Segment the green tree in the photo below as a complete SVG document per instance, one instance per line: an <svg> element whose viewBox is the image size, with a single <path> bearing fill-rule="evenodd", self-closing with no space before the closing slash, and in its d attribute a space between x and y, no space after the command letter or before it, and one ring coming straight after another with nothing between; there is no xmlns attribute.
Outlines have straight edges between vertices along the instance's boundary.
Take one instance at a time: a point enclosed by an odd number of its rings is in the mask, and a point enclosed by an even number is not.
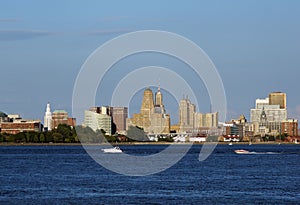
<svg viewBox="0 0 300 205"><path fill-rule="evenodd" d="M15 136L11 134L7 134L5 137L6 140L4 141L9 142L15 142Z"/></svg>
<svg viewBox="0 0 300 205"><path fill-rule="evenodd" d="M90 127L77 126L76 129L77 135L80 140L81 143L100 143L101 141L101 136L103 136L101 132L101 131L94 132Z"/></svg>
<svg viewBox="0 0 300 205"><path fill-rule="evenodd" d="M45 141L45 136L42 132L40 135L40 142L44 143Z"/></svg>
<svg viewBox="0 0 300 205"><path fill-rule="evenodd" d="M26 142L26 136L24 132L20 132L20 133L15 134L14 138L16 139L14 141L17 143L22 142Z"/></svg>
<svg viewBox="0 0 300 205"><path fill-rule="evenodd" d="M73 132L71 128L71 126L64 124L59 124L56 130L59 133L63 136L63 142L64 142L66 138L67 140L68 141L72 141Z"/></svg>
<svg viewBox="0 0 300 205"><path fill-rule="evenodd" d="M56 144L57 143L63 142L64 138L62 134L58 133L53 133L52 138L53 136L53 140Z"/></svg>
<svg viewBox="0 0 300 205"><path fill-rule="evenodd" d="M31 137L29 133L27 131L25 134L25 138L27 143L30 142L31 142Z"/></svg>
<svg viewBox="0 0 300 205"><path fill-rule="evenodd" d="M129 126L129 128L127 132L127 136L130 140L131 141L149 141L149 138L148 137L142 128L135 126Z"/></svg>
<svg viewBox="0 0 300 205"><path fill-rule="evenodd" d="M33 142L36 143L40 142L39 135L39 133L34 133L33 136Z"/></svg>
<svg viewBox="0 0 300 205"><path fill-rule="evenodd" d="M52 142L53 142L53 132L51 131L49 132L45 132L45 142L49 142L47 143Z"/></svg>
<svg viewBox="0 0 300 205"><path fill-rule="evenodd" d="M113 143L117 141L117 138L113 136L105 136L106 140L111 143Z"/></svg>

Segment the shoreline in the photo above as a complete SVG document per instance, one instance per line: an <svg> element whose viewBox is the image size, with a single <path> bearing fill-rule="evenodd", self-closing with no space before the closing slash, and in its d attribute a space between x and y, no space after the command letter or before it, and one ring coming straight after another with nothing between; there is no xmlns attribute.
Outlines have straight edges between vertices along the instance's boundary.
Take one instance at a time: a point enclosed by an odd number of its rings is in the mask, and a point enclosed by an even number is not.
<svg viewBox="0 0 300 205"><path fill-rule="evenodd" d="M121 145L122 146L143 145L172 145L170 144L179 145L192 145L190 144L198 145L202 145L205 143L200 143L180 142L176 143L170 142L130 142L108 143L96 143L92 144L72 143L2 143L4 142L0 143L0 147L3 146L84 146L103 146L108 145L117 146ZM296 145L300 145L300 144L296 144L292 142L255 142L250 145ZM235 142L230 146L241 145L249 145L249 143L250 142ZM218 142L215 144L220 145L228 145L229 147L229 142ZM208 145L211 142L207 142Z"/></svg>

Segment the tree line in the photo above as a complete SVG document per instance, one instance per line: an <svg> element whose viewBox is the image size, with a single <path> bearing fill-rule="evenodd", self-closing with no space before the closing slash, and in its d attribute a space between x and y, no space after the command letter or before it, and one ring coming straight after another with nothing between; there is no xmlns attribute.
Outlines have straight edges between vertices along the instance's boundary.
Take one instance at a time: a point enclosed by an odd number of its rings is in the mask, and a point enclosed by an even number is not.
<svg viewBox="0 0 300 205"><path fill-rule="evenodd" d="M0 142L17 143L51 143L49 142L56 143L75 143L80 142L76 133L76 129L71 127L71 126L64 124L59 124L58 127L50 131L44 132L25 131L16 134L0 133Z"/></svg>
<svg viewBox="0 0 300 205"><path fill-rule="evenodd" d="M72 127L66 124L59 124L57 128L53 129L50 131L41 132L27 131L21 132L16 134L0 133L0 143L46 143L101 143L110 142L108 143L122 142L149 141L149 139L142 129L137 127L130 126L127 132L127 136L118 134L110 135L106 135L105 131L101 129L102 130L93 131L90 127L86 127L80 126ZM164 139L159 140L164 142Z"/></svg>

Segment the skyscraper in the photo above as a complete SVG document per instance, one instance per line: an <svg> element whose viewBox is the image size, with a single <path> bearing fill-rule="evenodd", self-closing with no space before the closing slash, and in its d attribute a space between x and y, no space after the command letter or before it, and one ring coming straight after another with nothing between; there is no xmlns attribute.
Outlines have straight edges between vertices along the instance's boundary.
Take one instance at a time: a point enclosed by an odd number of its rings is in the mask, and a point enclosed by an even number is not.
<svg viewBox="0 0 300 205"><path fill-rule="evenodd" d="M125 131L126 131L126 118L128 118L128 108L126 107L112 107L112 118L113 122L116 126L116 131L120 133L121 131L121 133Z"/></svg>
<svg viewBox="0 0 300 205"><path fill-rule="evenodd" d="M280 105L280 109L286 109L286 93L278 92L273 92L269 94L269 104L272 105Z"/></svg>
<svg viewBox="0 0 300 205"><path fill-rule="evenodd" d="M163 106L163 103L162 94L160 90L160 86L158 89L158 90L155 95L155 106Z"/></svg>
<svg viewBox="0 0 300 205"><path fill-rule="evenodd" d="M154 113L165 114L165 110L163 102L163 97L159 87L157 92L155 94L155 102L154 109Z"/></svg>
<svg viewBox="0 0 300 205"><path fill-rule="evenodd" d="M187 97L183 99L182 99L179 104L179 131L182 132L192 132L201 128L206 128L208 129L213 128L217 128L218 126L218 112L210 113L200 113L196 112L196 107Z"/></svg>
<svg viewBox="0 0 300 205"><path fill-rule="evenodd" d="M188 130L192 130L194 127L194 115L196 111L196 108L194 104L192 104L190 100L189 100L187 96L186 98L181 100L179 106L179 119L180 131L183 132Z"/></svg>
<svg viewBox="0 0 300 205"><path fill-rule="evenodd" d="M165 113L165 111L163 103L163 97L159 87L157 92L155 95L155 104L154 102L152 89L148 88L144 91L142 104L141 106L140 113L134 114L133 114L132 118L128 118L127 121L127 130L129 126L137 126L143 128L145 132L150 133L158 134L159 133L169 133L170 131L170 117L169 115Z"/></svg>
<svg viewBox="0 0 300 205"><path fill-rule="evenodd" d="M148 89L145 89L143 96L142 105L141 104L140 114L144 115L146 118L146 116L150 117L150 114L154 107L153 97L153 93L151 89L150 88L146 88Z"/></svg>
<svg viewBox="0 0 300 205"><path fill-rule="evenodd" d="M49 130L49 132L52 128L52 114L50 108L50 104L48 101L47 105L46 110L44 117L44 128L45 130Z"/></svg>

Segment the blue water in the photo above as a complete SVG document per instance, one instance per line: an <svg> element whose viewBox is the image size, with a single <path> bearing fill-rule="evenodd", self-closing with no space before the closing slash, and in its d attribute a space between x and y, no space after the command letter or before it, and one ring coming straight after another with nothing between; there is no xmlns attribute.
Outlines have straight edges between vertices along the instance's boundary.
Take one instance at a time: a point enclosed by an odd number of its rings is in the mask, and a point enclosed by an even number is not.
<svg viewBox="0 0 300 205"><path fill-rule="evenodd" d="M93 161L81 146L14 146L10 147L0 146L0 204L300 204L300 145L294 145L218 145L213 154L205 162L198 162L198 156L202 145L194 145L186 156L177 164L163 172L145 177L132 177L120 175L107 170ZM138 155L153 154L163 149L167 145L139 145L137 146L120 146L126 153ZM233 153L234 149L246 149L259 154L241 155Z"/></svg>

